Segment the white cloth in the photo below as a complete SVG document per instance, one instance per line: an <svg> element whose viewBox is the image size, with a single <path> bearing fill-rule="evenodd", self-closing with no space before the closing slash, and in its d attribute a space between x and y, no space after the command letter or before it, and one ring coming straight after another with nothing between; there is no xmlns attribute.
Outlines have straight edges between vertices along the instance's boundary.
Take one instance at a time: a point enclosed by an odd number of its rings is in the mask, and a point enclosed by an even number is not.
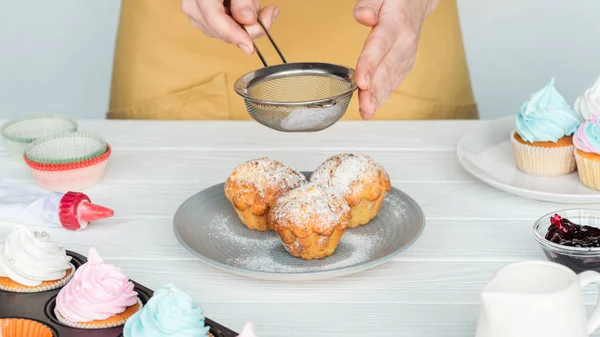
<svg viewBox="0 0 600 337"><path fill-rule="evenodd" d="M62 227L58 215L60 201L64 194L53 192L41 192L29 190L5 183L0 183L0 222L16 225L17 224L46 227Z"/></svg>

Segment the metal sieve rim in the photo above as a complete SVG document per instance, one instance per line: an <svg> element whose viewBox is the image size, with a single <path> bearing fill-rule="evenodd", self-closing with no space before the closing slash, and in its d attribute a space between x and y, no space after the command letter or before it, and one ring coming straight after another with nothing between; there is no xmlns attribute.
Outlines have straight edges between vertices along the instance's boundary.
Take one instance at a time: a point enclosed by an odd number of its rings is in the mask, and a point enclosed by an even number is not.
<svg viewBox="0 0 600 337"><path fill-rule="evenodd" d="M236 80L234 87L235 92L246 100L259 104L272 105L284 105L288 106L314 104L319 103L337 100L352 93L358 88L355 79L355 70L347 67L334 64L313 62L300 62L298 63L289 63L270 66L258 69L245 74ZM247 88L257 82L282 77L298 75L321 75L340 78L350 82L351 85L349 89L342 93L334 96L316 100L289 102L281 102L256 99L248 96Z"/></svg>

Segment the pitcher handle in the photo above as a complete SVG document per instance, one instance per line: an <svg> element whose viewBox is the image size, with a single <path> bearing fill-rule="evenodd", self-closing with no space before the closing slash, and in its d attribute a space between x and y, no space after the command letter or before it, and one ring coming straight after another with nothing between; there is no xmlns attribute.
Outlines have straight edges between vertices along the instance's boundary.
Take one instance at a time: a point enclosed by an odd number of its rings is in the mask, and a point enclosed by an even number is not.
<svg viewBox="0 0 600 337"><path fill-rule="evenodd" d="M588 334L592 335L591 334L600 327L600 273L593 271L584 271L578 275L579 282L581 287L584 288L588 285L592 283L596 283L598 290L599 297L597 301L596 306L591 314L588 318Z"/></svg>

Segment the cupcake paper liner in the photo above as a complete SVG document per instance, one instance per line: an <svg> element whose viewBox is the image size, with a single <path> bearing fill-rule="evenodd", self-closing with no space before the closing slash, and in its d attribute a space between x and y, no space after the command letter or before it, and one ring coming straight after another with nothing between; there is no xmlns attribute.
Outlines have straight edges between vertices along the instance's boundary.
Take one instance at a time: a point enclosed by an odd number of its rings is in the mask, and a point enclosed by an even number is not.
<svg viewBox="0 0 600 337"><path fill-rule="evenodd" d="M569 174L576 170L576 165L573 153L574 149L574 145L550 148L544 147L539 147L523 144L511 137L512 144L514 149L516 162L519 169L525 173L536 176L551 177Z"/></svg>
<svg viewBox="0 0 600 337"><path fill-rule="evenodd" d="M31 173L38 184L43 188L50 191L58 192L79 191L90 187L98 183L103 178L106 168L109 159L107 158L92 165L66 170L43 170L31 167Z"/></svg>
<svg viewBox="0 0 600 337"><path fill-rule="evenodd" d="M54 334L51 328L44 324L34 320L18 318L0 318L0 337L53 337Z"/></svg>
<svg viewBox="0 0 600 337"><path fill-rule="evenodd" d="M22 118L9 120L0 127L0 135L2 135L4 145L10 154L16 157L22 156L27 146L37 138L63 132L77 131L78 126L77 122L65 116L53 114L49 115L35 115L27 116Z"/></svg>
<svg viewBox="0 0 600 337"><path fill-rule="evenodd" d="M9 287L4 286L0 284L0 290L11 292L20 293L34 293L47 291L57 289L62 287L71 280L75 273L75 266L70 263L71 273L66 277L60 280L50 284L24 288L22 287L17 288ZM0 337L5 337L3 336L0 335Z"/></svg>
<svg viewBox="0 0 600 337"><path fill-rule="evenodd" d="M45 164L65 164L84 161L100 156L106 152L107 144L102 138L92 133L76 131L57 134L39 138L30 143L25 150L25 155L30 161Z"/></svg>
<svg viewBox="0 0 600 337"><path fill-rule="evenodd" d="M580 156L575 150L575 157L577 165L579 177L582 184L589 188L596 190L600 190L600 161L593 160Z"/></svg>
<svg viewBox="0 0 600 337"><path fill-rule="evenodd" d="M102 329L115 327L119 326L124 325L127 320L130 316L117 321L107 323L89 324L82 323L72 322L68 320L61 315L55 307L54 313L59 322L67 326L82 329ZM136 312L143 309L143 305L140 299L138 297L137 301L138 309Z"/></svg>
<svg viewBox="0 0 600 337"><path fill-rule="evenodd" d="M112 149L108 143L105 153L97 157L83 161L63 164L49 164L34 162L28 159L26 155L23 156L25 162L30 168L35 169L41 171L65 171L79 169L91 166L96 165L104 161L108 160L112 152Z"/></svg>

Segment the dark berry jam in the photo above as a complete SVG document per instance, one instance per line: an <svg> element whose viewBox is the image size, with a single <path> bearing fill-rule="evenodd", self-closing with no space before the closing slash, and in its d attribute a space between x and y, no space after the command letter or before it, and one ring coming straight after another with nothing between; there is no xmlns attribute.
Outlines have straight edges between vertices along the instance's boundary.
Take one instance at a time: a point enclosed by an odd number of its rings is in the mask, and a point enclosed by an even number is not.
<svg viewBox="0 0 600 337"><path fill-rule="evenodd" d="M560 215L556 214L551 219L551 224L545 238L550 241L558 244L566 246L587 248L600 247L600 228L576 224L565 218L562 218Z"/></svg>

